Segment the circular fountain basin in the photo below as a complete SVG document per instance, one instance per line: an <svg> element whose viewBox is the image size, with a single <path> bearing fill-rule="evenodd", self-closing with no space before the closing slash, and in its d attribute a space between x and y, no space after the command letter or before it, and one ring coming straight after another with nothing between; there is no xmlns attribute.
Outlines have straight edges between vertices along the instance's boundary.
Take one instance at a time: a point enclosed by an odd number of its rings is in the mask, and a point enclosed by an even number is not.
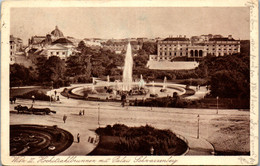
<svg viewBox="0 0 260 166"><path fill-rule="evenodd" d="M79 87L72 89L71 93L74 94L87 98L93 98L102 100L111 99L117 100L121 100L121 96L120 95L116 93L117 89L121 89L123 85L123 83L119 83L111 82L109 84L106 82L100 82L93 87L93 84L88 84L84 86ZM168 84L164 85L164 83L158 83L150 84L152 83L147 83L144 88L145 94L137 94L129 95L128 94L127 99L131 100L138 99L143 99L150 98L151 93L152 94L156 94L157 97L163 97L172 96L175 91L178 95L182 95L186 92L184 88L175 84ZM133 83L132 85L132 89L138 89L138 83ZM163 90L162 90L164 86L167 87ZM108 89L110 89L110 93L109 94Z"/></svg>

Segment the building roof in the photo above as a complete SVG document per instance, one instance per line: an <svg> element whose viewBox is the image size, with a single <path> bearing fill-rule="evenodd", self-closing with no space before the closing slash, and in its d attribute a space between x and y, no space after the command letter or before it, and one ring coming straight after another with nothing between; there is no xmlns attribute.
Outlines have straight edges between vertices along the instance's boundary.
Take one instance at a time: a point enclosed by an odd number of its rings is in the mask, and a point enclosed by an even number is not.
<svg viewBox="0 0 260 166"><path fill-rule="evenodd" d="M187 38L182 37L178 37L172 38L174 37L170 37L166 38L162 41L189 41L189 39Z"/></svg>
<svg viewBox="0 0 260 166"><path fill-rule="evenodd" d="M57 26L56 25L55 30L54 30L50 33L55 37L64 37L63 33L59 30Z"/></svg>
<svg viewBox="0 0 260 166"><path fill-rule="evenodd" d="M208 40L210 41L236 41L232 38L227 38L221 37L223 38L212 38Z"/></svg>
<svg viewBox="0 0 260 166"><path fill-rule="evenodd" d="M46 50L66 50L70 49L65 46L61 44L53 44L55 45L51 45L47 47L46 46Z"/></svg>
<svg viewBox="0 0 260 166"><path fill-rule="evenodd" d="M73 42L65 38L60 38L58 39L53 42L52 41L52 45L58 44L67 45L73 45Z"/></svg>

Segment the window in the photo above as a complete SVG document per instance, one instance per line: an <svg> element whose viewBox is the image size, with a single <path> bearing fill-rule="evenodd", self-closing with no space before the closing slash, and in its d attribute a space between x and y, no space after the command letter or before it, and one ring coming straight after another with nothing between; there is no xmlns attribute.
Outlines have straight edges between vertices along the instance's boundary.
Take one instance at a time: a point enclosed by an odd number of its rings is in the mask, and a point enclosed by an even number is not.
<svg viewBox="0 0 260 166"><path fill-rule="evenodd" d="M59 55L59 52L56 52L56 55Z"/></svg>
<svg viewBox="0 0 260 166"><path fill-rule="evenodd" d="M53 54L53 52L49 52L51 53L52 56Z"/></svg>
<svg viewBox="0 0 260 166"><path fill-rule="evenodd" d="M64 55L65 55L65 52L61 53Z"/></svg>
<svg viewBox="0 0 260 166"><path fill-rule="evenodd" d="M11 48L12 50L12 46L11 44Z"/></svg>

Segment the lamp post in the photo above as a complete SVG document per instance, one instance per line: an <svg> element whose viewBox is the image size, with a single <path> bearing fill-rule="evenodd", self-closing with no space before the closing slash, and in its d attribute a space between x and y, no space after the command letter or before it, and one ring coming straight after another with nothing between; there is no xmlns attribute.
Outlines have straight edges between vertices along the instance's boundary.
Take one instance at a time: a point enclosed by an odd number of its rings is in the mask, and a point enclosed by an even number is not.
<svg viewBox="0 0 260 166"><path fill-rule="evenodd" d="M197 129L197 139L199 139L199 122L200 118L199 120L199 115L198 113L197 120L197 124L198 128Z"/></svg>
<svg viewBox="0 0 260 166"><path fill-rule="evenodd" d="M53 81L51 81L51 85L50 98L50 106L51 104L52 95L53 85Z"/></svg>
<svg viewBox="0 0 260 166"><path fill-rule="evenodd" d="M98 123L100 129L100 104L98 102Z"/></svg>
<svg viewBox="0 0 260 166"><path fill-rule="evenodd" d="M217 110L216 114L218 114L218 103L219 97L218 96L216 97L217 103Z"/></svg>

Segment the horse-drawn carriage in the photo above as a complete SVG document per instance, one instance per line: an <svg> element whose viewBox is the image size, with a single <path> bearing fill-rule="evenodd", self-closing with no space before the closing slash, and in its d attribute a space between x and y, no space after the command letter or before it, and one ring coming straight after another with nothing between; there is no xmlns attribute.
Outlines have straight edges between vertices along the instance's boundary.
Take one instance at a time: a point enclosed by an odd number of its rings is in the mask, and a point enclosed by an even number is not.
<svg viewBox="0 0 260 166"><path fill-rule="evenodd" d="M16 111L17 109L18 113L30 114L43 115L49 115L50 113L54 113L55 115L56 111L53 111L48 108L35 108L31 107L29 108L26 106L17 105L15 108Z"/></svg>

